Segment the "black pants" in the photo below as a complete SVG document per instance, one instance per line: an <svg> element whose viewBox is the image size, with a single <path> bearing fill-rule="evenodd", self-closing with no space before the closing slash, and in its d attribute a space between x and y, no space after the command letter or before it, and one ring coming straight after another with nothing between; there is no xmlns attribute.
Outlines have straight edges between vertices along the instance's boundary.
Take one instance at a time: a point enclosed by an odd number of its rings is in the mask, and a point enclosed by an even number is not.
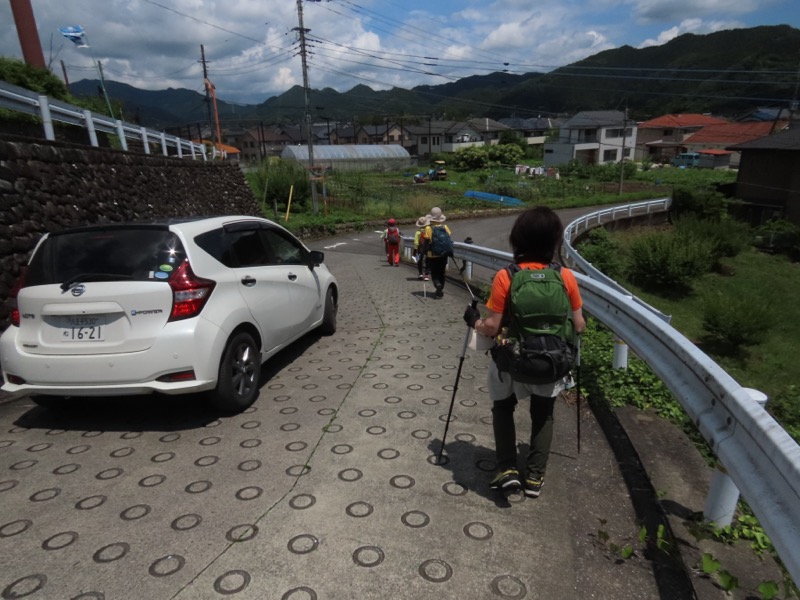
<svg viewBox="0 0 800 600"><path fill-rule="evenodd" d="M526 472L528 477L541 479L545 473L553 436L553 413L556 397L551 398L531 395L530 400L531 434L530 447L526 462ZM494 435L495 439L497 467L501 471L511 468L517 468L516 434L514 418L514 411L517 404L517 397L513 395L508 398L494 402L492 407Z"/></svg>
<svg viewBox="0 0 800 600"><path fill-rule="evenodd" d="M427 256L426 252L419 250L417 255L418 261L417 260L418 271L419 276L430 275L430 270L428 267Z"/></svg>
<svg viewBox="0 0 800 600"><path fill-rule="evenodd" d="M448 257L444 256L439 256L435 257L428 257L427 261L430 272L432 282L437 290L442 290L445 283L445 270L447 265Z"/></svg>

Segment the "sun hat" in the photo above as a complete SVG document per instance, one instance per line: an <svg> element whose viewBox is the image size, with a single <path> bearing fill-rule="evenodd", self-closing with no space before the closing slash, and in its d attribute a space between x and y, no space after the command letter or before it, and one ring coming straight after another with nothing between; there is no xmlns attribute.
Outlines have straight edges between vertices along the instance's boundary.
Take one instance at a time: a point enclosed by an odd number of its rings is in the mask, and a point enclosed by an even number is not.
<svg viewBox="0 0 800 600"><path fill-rule="evenodd" d="M420 228L428 226L430 214L419 218L416 223L416 227Z"/></svg>
<svg viewBox="0 0 800 600"><path fill-rule="evenodd" d="M436 223L440 223L445 222L446 218L442 211L439 207L433 207L429 216L429 220Z"/></svg>
<svg viewBox="0 0 800 600"><path fill-rule="evenodd" d="M393 226L396 224L396 220L394 218L390 218L388 221L388 225Z"/></svg>

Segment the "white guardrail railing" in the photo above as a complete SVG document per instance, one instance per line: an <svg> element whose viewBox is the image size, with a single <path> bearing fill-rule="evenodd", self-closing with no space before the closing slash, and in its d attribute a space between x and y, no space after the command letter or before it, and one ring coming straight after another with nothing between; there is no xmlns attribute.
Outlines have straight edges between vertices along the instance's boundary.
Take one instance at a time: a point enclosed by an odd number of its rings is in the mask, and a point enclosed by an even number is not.
<svg viewBox="0 0 800 600"><path fill-rule="evenodd" d="M54 121L76 125L86 128L91 146L98 147L97 131L114 134L118 137L122 150L128 151L127 139L136 139L142 143L144 154L150 154L150 143L158 145L164 156L172 155L181 158L185 157L207 160L206 146L175 136L153 130L106 116L94 114L88 110L38 94L24 88L0 81L0 107L41 117L46 140L55 140ZM170 147L175 149L173 153L168 152Z"/></svg>
<svg viewBox="0 0 800 600"><path fill-rule="evenodd" d="M679 401L712 449L768 534L782 560L795 582L800 582L800 447L763 407L751 397L750 393L690 341L670 325L667 317L638 299L601 273L580 257L571 244L579 233L612 220L668 210L669 199L662 199L601 210L575 220L566 227L564 248L567 260L584 273L576 273L586 311L606 325L651 367ZM454 242L455 259L464 262L465 272L470 273L472 264L499 271L513 260L510 253L459 242Z"/></svg>

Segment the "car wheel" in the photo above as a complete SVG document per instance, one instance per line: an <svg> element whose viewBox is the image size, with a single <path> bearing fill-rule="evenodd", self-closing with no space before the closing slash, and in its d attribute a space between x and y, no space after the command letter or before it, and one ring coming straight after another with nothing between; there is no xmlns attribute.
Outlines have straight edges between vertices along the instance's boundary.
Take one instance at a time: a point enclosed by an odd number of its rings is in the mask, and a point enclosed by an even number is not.
<svg viewBox="0 0 800 600"><path fill-rule="evenodd" d="M332 335L336 332L337 326L338 303L333 288L329 287L327 291L326 296L323 320L320 326L320 332L324 335Z"/></svg>
<svg viewBox="0 0 800 600"><path fill-rule="evenodd" d="M210 401L216 408L229 412L239 412L249 407L255 400L258 394L261 364L260 353L255 341L249 333L239 332L229 342L222 357L219 370L217 388L210 393Z"/></svg>

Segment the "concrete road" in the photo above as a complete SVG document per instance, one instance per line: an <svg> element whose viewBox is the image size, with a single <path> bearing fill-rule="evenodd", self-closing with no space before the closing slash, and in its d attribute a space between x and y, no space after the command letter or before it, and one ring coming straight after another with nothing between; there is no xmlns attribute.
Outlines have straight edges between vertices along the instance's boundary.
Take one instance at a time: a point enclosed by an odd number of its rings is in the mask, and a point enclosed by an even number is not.
<svg viewBox="0 0 800 600"><path fill-rule="evenodd" d="M326 260L342 285L338 333L330 337L307 336L264 366L264 384L256 404L239 416L220 416L195 398L132 398L76 403L64 411L47 411L24 399L0 405L0 598L135 600L237 598L289 600L375 598L542 598L552 599L597 598L633 599L680 598L639 555L621 562L608 546L638 539L637 518L615 457L592 412L582 411L582 453L576 453L576 409L567 398L556 404L556 440L541 498L496 494L487 488L494 464L491 418L484 380L489 358L467 352L455 395L454 388L466 331L461 315L469 296L452 280L439 300L424 295L413 265L387 266L374 233L311 244L326 249ZM472 229L469 222L452 222L458 236L501 235L504 223ZM518 412L518 445L524 454L529 433L524 402ZM437 461L451 400L455 402L442 464Z"/></svg>

